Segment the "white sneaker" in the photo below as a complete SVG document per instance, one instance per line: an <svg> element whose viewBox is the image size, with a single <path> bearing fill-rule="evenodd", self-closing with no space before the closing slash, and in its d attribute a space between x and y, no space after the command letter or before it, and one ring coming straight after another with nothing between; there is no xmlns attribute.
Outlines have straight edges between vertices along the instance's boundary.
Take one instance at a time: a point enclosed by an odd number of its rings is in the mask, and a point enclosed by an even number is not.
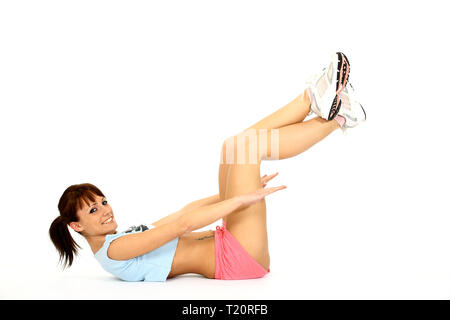
<svg viewBox="0 0 450 320"><path fill-rule="evenodd" d="M350 69L350 65L346 56L342 52L338 52L332 55L330 63L319 73L313 76L306 82L307 90L311 103L311 108L309 114L314 113L318 116L326 120L332 120L338 113L341 106L340 96L339 95L346 85L349 77Z"/></svg>
<svg viewBox="0 0 450 320"><path fill-rule="evenodd" d="M353 128L357 126L360 122L366 121L366 112L362 106L357 100L354 90L353 86L349 82L344 89L340 94L341 102L341 107L338 114L345 118L345 122L342 128L341 128L344 133L349 128Z"/></svg>

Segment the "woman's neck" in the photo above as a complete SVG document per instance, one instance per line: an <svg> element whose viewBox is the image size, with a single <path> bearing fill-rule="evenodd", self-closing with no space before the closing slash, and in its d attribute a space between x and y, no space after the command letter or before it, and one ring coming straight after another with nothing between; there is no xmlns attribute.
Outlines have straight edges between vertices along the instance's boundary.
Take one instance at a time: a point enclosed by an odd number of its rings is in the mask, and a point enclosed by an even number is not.
<svg viewBox="0 0 450 320"><path fill-rule="evenodd" d="M87 241L90 246L93 253L96 254L101 247L103 246L106 236L106 234L102 234L104 235L86 236L85 237ZM113 234L117 233L117 231L114 231Z"/></svg>

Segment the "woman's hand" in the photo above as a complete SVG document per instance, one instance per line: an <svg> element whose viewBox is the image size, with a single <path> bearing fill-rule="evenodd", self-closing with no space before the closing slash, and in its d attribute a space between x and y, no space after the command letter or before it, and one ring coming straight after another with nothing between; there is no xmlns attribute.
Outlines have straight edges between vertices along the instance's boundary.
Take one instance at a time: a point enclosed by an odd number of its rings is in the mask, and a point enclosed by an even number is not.
<svg viewBox="0 0 450 320"><path fill-rule="evenodd" d="M247 207L261 200L266 196L279 190L285 189L286 187L287 186L283 185L282 186L266 188L262 187L263 188L258 189L253 192L237 196L235 197L241 202L244 207Z"/></svg>
<svg viewBox="0 0 450 320"><path fill-rule="evenodd" d="M261 177L261 182L263 189L267 184L267 182L274 178L277 174L278 176L278 171L277 173L267 176L265 173L265 175Z"/></svg>

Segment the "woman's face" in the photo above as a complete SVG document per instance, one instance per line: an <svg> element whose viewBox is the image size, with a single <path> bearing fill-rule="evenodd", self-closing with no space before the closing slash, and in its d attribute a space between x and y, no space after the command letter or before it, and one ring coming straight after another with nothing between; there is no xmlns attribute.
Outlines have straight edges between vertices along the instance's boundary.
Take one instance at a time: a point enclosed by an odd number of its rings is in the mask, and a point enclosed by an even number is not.
<svg viewBox="0 0 450 320"><path fill-rule="evenodd" d="M95 195L95 201L85 206L81 209L76 212L79 218L79 222L71 222L70 225L75 231L81 232L85 236L93 236L114 233L117 227L112 208L108 203L105 197Z"/></svg>

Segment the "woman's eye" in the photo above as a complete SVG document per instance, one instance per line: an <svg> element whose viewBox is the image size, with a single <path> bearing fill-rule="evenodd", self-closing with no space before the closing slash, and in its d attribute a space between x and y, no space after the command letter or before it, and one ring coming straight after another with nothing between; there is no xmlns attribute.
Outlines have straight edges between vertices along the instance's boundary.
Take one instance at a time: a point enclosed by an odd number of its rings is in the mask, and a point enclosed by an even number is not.
<svg viewBox="0 0 450 320"><path fill-rule="evenodd" d="M89 212L90 214L94 213L97 209L98 208L93 207L95 208L92 208ZM101 203L104 205L106 205L108 203L107 200L105 200Z"/></svg>

